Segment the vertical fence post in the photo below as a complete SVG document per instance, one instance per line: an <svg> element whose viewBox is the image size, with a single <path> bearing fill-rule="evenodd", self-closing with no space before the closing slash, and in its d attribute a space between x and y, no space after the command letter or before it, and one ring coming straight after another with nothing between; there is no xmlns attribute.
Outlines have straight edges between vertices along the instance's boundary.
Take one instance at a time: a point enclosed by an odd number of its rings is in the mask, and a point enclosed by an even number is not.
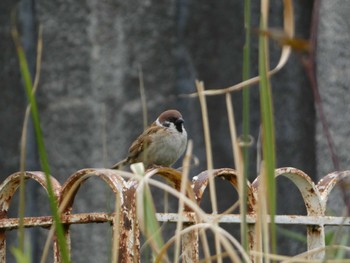
<svg viewBox="0 0 350 263"><path fill-rule="evenodd" d="M58 242L57 237L58 236L54 235L53 240L53 249L54 263L61 263L61 255ZM70 239L69 236L67 240L66 238L67 244L68 249L69 247L68 251L70 252ZM66 235L65 235L66 237L68 236ZM70 259L70 254L69 257Z"/></svg>
<svg viewBox="0 0 350 263"><path fill-rule="evenodd" d="M325 207L322 202L322 198L318 188L308 175L300 170L291 167L282 168L276 169L276 177L282 175L290 179L298 188L303 198L307 212L307 216L316 216L321 217L325 215ZM325 246L324 225L320 224L321 225L307 225L307 247L308 251L319 248L324 248ZM325 256L325 250L321 250L316 253L313 253L308 256L309 259L323 259Z"/></svg>
<svg viewBox="0 0 350 263"><path fill-rule="evenodd" d="M1 229L0 232L0 262L2 262L6 263L6 234L4 229ZM0 219L6 218L6 214L5 217L2 212L0 215Z"/></svg>
<svg viewBox="0 0 350 263"><path fill-rule="evenodd" d="M138 227L136 219L135 202L135 195L136 189L133 184L127 184L116 170L104 169L82 169L74 174L68 179L63 187L61 195L61 203L64 198L68 198L62 213L66 215L70 215L75 196L79 188L88 178L96 176L106 182L115 194L116 198L116 210L113 219L111 220L112 228L112 245L112 259L115 263L118 262L123 263L136 262L140 262L139 249L139 240ZM70 245L69 230L68 226L65 228L68 245Z"/></svg>
<svg viewBox="0 0 350 263"><path fill-rule="evenodd" d="M198 233L198 229L196 229L182 235L181 243L182 247L182 262L185 263L189 263L198 262L199 260L199 244ZM185 228L194 225L194 223L183 223L183 227ZM195 218L192 218L193 222L195 222ZM187 207L187 212L191 212L190 211ZM187 213L187 216L190 216L190 213Z"/></svg>
<svg viewBox="0 0 350 263"><path fill-rule="evenodd" d="M324 224L320 225L311 225L307 226L307 249L308 251L319 248L324 248L325 246ZM316 253L312 253L309 257L309 259L324 259L325 255L325 251L321 250Z"/></svg>
<svg viewBox="0 0 350 263"><path fill-rule="evenodd" d="M140 262L140 232L137 218L136 207L136 191L138 183L137 181L129 181L127 186L123 192L124 201L121 208L122 209L121 213L123 214L123 223L119 227L122 240L119 242L121 246L119 247L120 259L121 260L117 262L125 263L136 262L136 263Z"/></svg>
<svg viewBox="0 0 350 263"><path fill-rule="evenodd" d="M316 187L318 191L321 204L321 209L320 216L325 216L326 212L328 198L333 188L338 184L342 188L343 192L349 189L338 183L344 179L350 179L350 171L338 171L329 174L322 178L318 183ZM325 228L323 224L313 228L309 227L308 230L308 238L312 239L313 235L320 235L321 240L322 244L319 244L319 247L325 247ZM325 258L325 251L323 250L318 253L319 256L316 255L312 258L321 259ZM317 248L317 243L313 246ZM308 248L308 250L312 248ZM317 242L317 240L314 241Z"/></svg>

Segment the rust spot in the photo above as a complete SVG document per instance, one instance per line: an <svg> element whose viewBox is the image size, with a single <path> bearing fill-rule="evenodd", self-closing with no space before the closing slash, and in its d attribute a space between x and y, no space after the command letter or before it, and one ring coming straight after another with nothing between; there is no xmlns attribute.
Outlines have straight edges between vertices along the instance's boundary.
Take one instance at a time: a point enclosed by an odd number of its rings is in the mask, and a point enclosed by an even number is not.
<svg viewBox="0 0 350 263"><path fill-rule="evenodd" d="M7 216L7 211L2 210L1 212L0 210L0 218L6 218Z"/></svg>
<svg viewBox="0 0 350 263"><path fill-rule="evenodd" d="M322 227L318 225L313 225L311 226L310 226L308 230L310 231L308 232L315 234L320 235L321 231L322 231Z"/></svg>
<svg viewBox="0 0 350 263"><path fill-rule="evenodd" d="M136 188L133 187L133 188L124 190L124 205L128 211L132 210L132 206L134 205L135 197L135 192Z"/></svg>
<svg viewBox="0 0 350 263"><path fill-rule="evenodd" d="M313 188L311 188L307 190L312 194L316 193L315 192Z"/></svg>
<svg viewBox="0 0 350 263"><path fill-rule="evenodd" d="M128 243L128 237L125 231L121 230L123 231L120 231L119 249L119 257L118 262L129 262L128 259L129 255L128 250L128 246L127 241ZM114 248L117 249L119 248Z"/></svg>
<svg viewBox="0 0 350 263"><path fill-rule="evenodd" d="M131 230L132 226L132 219L131 221L125 213L124 215L124 226L123 224L124 228L128 231Z"/></svg>

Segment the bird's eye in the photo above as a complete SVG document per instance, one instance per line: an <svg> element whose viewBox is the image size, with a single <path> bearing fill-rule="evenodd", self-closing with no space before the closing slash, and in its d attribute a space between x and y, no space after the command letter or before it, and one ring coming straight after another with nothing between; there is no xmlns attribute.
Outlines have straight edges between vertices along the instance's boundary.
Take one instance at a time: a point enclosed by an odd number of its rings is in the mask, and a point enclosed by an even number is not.
<svg viewBox="0 0 350 263"><path fill-rule="evenodd" d="M164 121L163 124L163 126L168 127L170 126L170 122L168 121Z"/></svg>

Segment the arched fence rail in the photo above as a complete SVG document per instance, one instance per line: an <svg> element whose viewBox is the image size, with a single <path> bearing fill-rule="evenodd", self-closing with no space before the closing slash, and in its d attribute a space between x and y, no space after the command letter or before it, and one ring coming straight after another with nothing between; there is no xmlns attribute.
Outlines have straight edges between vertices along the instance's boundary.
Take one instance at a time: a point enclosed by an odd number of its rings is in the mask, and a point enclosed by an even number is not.
<svg viewBox="0 0 350 263"><path fill-rule="evenodd" d="M107 222L111 224L114 249L118 258L118 262L140 262L140 232L136 212L136 194L138 182L132 179L128 181L123 178L118 171L107 169L82 169L73 174L62 186L55 178L51 177L54 195L61 209L61 220L65 226L65 235L70 249L70 237L69 226L75 224L83 224ZM300 192L305 204L307 215L275 215L275 224L302 225L306 226L307 244L307 251L315 251L308 256L312 259L323 259L325 255L323 248L325 247L325 226L329 225L350 226L350 217L326 216L326 208L329 195L334 187L345 178L350 178L350 171L336 172L329 174L315 184L307 174L295 168L288 167L276 169L275 173L276 177L283 176L291 180ZM97 177L101 179L108 185L115 195L117 205L115 213L89 213L71 214L75 196L82 184L90 177ZM7 212L11 204L11 200L20 184L20 177L24 174L25 180L33 180L40 184L45 190L47 185L44 174L40 172L17 172L6 178L0 186L0 262L6 262L6 232L19 228L19 218L8 218ZM259 177L252 183L246 181L247 205L247 212L246 221L248 223L249 247L254 250L257 241L255 236L254 227L256 220L256 207L258 195ZM198 262L198 233L194 230L182 236L182 262ZM192 193L199 206L203 195L209 183L209 173L206 171L193 178L191 185ZM166 178L175 189L179 190L181 185L181 172L168 168L157 168L156 174ZM37 217L24 217L24 227L44 227L49 228L53 223L52 216L39 216ZM212 176L223 178L238 189L238 180L236 171L229 168L223 168L212 171ZM207 221L218 220L219 223L241 223L241 215L237 214L212 215L207 214ZM195 214L186 206L180 219L185 226L196 224ZM156 217L159 222L172 222L176 223L179 219L179 215L175 213L157 213ZM54 262L61 262L57 243L54 238Z"/></svg>

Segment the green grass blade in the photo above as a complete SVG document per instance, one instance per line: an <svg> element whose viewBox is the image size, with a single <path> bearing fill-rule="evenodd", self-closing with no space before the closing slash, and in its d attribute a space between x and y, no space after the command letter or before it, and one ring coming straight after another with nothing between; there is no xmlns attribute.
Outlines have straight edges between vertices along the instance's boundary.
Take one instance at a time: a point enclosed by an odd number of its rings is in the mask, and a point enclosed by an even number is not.
<svg viewBox="0 0 350 263"><path fill-rule="evenodd" d="M33 87L32 84L32 80L24 50L20 42L17 30L13 28L12 33L15 44L20 66L20 71L22 76L25 89L28 100L31 107L32 118L35 131L38 148L39 156L41 165L46 177L47 184L47 188L49 199L50 206L54 221L57 236L60 249L61 255L63 262L70 262L69 257L67 246L65 241L63 227L60 221L57 204L53 192L53 188L50 179L50 171L41 128L40 125L39 114L37 105L35 97L32 91Z"/></svg>
<svg viewBox="0 0 350 263"><path fill-rule="evenodd" d="M31 263L30 257L31 256L23 252L23 250L15 248L11 248L11 251L15 258L17 263Z"/></svg>
<svg viewBox="0 0 350 263"><path fill-rule="evenodd" d="M157 220L156 215L156 210L154 206L154 202L152 196L149 185L145 184L141 192L142 196L142 200L137 200L137 210L140 211L143 216L142 221L144 222L140 222L140 226L143 226L142 229L152 248L153 258L156 258L159 252L164 245L164 241L162 235L161 228ZM136 163L131 165L131 169L135 175L145 177L145 171L144 167L142 163Z"/></svg>
<svg viewBox="0 0 350 263"><path fill-rule="evenodd" d="M242 112L242 121L243 125L242 134L243 145L242 149L243 159L243 179L245 183L248 178L249 156L249 149L246 143L249 137L250 131L250 92L249 87L245 87L242 92L243 107ZM243 70L242 75L243 81L249 79L250 75L250 42L251 7L251 0L244 0L244 14L245 36L245 43L243 49ZM241 208L241 213L243 213L241 228L241 239L242 245L247 252L248 250L248 231L246 219L247 209L246 205ZM242 197L245 203L247 199L247 190L245 186L242 190Z"/></svg>
<svg viewBox="0 0 350 263"><path fill-rule="evenodd" d="M144 208L143 206L144 212L144 218L147 230L146 230L148 237L152 237L153 240L155 244L158 251L163 247L164 243L161 233L159 223L156 218L156 211L154 206L154 202L152 197L151 192L148 186L145 187L144 196Z"/></svg>
<svg viewBox="0 0 350 263"><path fill-rule="evenodd" d="M276 229L274 221L276 208L276 202L275 169L276 164L275 147L275 134L274 125L273 106L272 95L269 77L268 76L268 52L267 37L261 35L259 38L259 65L260 87L260 101L262 125L262 144L264 164L267 186L266 192L268 193L267 199L269 207L269 212L271 217L270 232L271 247L272 253L276 253ZM260 30L266 30L266 26L262 19L260 26Z"/></svg>

